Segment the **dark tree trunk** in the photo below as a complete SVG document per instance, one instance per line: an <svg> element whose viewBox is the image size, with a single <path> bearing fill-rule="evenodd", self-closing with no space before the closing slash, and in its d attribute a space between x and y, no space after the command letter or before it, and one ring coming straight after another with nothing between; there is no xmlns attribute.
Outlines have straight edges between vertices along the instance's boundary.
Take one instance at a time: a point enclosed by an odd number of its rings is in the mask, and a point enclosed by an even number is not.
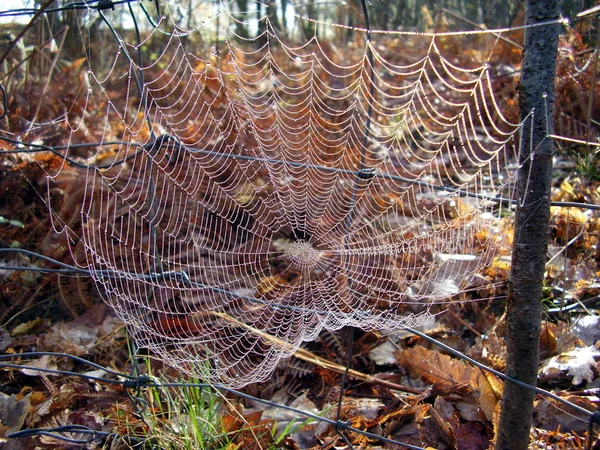
<svg viewBox="0 0 600 450"><path fill-rule="evenodd" d="M261 0L256 0L256 19L258 23L257 36L265 32L267 25L265 20L262 20L265 14L265 6ZM266 43L266 36L258 41L260 47Z"/></svg>
<svg viewBox="0 0 600 450"><path fill-rule="evenodd" d="M275 0L266 0L266 14L274 30L279 31L282 29L278 18L278 14L277 1Z"/></svg>
<svg viewBox="0 0 600 450"><path fill-rule="evenodd" d="M248 38L249 36L247 24L248 20L248 0L236 0L236 8L238 12L233 14L236 18L235 27L235 33L239 36L243 38Z"/></svg>
<svg viewBox="0 0 600 450"><path fill-rule="evenodd" d="M523 129L518 188L519 205L516 212L509 294L507 308L507 359L506 374L528 384L536 385L538 367L542 288L545 268L549 228L550 191L553 145L551 139L545 139L551 131L554 97L554 83L559 25L555 24L528 28L525 32L524 54L519 92L521 120L526 120ZM532 417L534 392L507 381L504 389L497 441L497 450L524 450L528 447ZM533 25L558 18L557 0L527 0L526 25ZM525 117L534 110L533 122Z"/></svg>
<svg viewBox="0 0 600 450"><path fill-rule="evenodd" d="M286 32L288 27L286 13L289 2L289 0L281 0L281 23L282 31Z"/></svg>
<svg viewBox="0 0 600 450"><path fill-rule="evenodd" d="M316 26L314 22L301 20L300 23L303 34L306 39L310 39L315 36L316 30ZM307 0L305 4L304 2L305 8L304 10L307 17L314 19L318 19L317 11L314 0Z"/></svg>

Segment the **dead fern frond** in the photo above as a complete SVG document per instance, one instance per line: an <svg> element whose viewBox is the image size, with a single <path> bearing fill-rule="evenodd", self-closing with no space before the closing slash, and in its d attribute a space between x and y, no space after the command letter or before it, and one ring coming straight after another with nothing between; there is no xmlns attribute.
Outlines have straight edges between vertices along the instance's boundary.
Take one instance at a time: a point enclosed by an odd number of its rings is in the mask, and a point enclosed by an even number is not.
<svg viewBox="0 0 600 450"><path fill-rule="evenodd" d="M73 276L67 276L59 274L58 279L59 297L61 301L61 307L71 318L75 318L87 310L93 303L91 292L93 292L93 285L91 277Z"/></svg>

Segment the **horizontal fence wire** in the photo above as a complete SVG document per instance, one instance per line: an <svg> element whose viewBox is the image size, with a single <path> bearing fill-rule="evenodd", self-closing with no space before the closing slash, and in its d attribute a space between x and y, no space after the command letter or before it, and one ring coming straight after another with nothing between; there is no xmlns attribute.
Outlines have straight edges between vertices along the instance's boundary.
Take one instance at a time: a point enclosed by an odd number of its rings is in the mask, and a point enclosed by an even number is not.
<svg viewBox="0 0 600 450"><path fill-rule="evenodd" d="M349 421L335 420L331 419L287 405L255 397L247 393L218 384L177 382L161 382L156 378L145 375L137 375L125 374L103 366L80 357L65 353L47 352L22 352L24 353L6 354L0 355L0 368L21 370L26 369L50 374L76 377L90 381L122 386L128 392L128 396L135 406L142 404L142 413L146 402L140 397L142 388L155 388L159 389L174 388L192 388L203 389L207 388L228 393L272 407L284 409L303 417L332 425L337 432L352 432L368 438L395 445L408 449L424 450L424 448L405 443L373 433L352 427ZM465 360L483 370L493 374L506 381L512 382L544 396L549 397L583 415L592 429L594 424L600 423L600 414L588 410L546 390L522 382L486 366L456 350L417 330L407 327L405 330L439 346L445 351ZM91 442L98 437L122 437L115 433L97 431L87 427L73 424L61 427L47 428L33 428L10 433L6 437L12 439L44 435L53 437L73 443L86 443ZM29 366L27 364L6 362L16 359L22 360L37 357L47 356L68 358L76 362L104 372L119 379L108 378L70 371ZM87 440L73 440L56 433L77 433L90 435ZM592 434L588 433L588 445Z"/></svg>
<svg viewBox="0 0 600 450"><path fill-rule="evenodd" d="M142 4L143 0L85 0L87 1L72 2L59 7L35 8L27 8L13 9L4 11L0 11L0 17L32 16L39 12L50 13L57 13L75 10L89 10L95 8L99 10L108 9L114 9L114 7L126 4L137 3ZM153 1L158 7L158 0L152 0Z"/></svg>
<svg viewBox="0 0 600 450"><path fill-rule="evenodd" d="M363 179L381 178L447 192L463 197L469 197L501 204L516 205L519 200L470 192L463 190L367 169L357 171L284 160L218 152L186 146L170 135L163 134L157 137L153 135L151 140L145 144L118 141L74 144L62 146L51 146L20 141L6 136L0 136L0 140L13 144L18 148L0 151L0 155L46 152L50 152L74 167L87 170L98 170L110 168L126 162L144 153L155 154L165 147L180 149L193 153L222 158L289 166L327 172L334 172ZM123 374L79 357L63 353L41 352L29 352L17 354L0 355L0 368L11 369L27 369L60 375L76 377L96 382L122 386L127 391L136 391L129 396L132 402L144 404L143 399L139 398L142 388L181 388L214 389L267 405L288 410L300 416L329 424L340 433L350 432L408 449L425 449L351 427L348 422L330 419L289 406L258 398L222 385L201 383L163 383L144 375L138 376ZM600 422L599 414L589 411L550 392L522 382L486 366L456 350L415 329L407 327L406 331L440 346L443 350L507 381L515 383L539 394L553 399L571 408L577 413L585 416L589 423L588 448L590 447L593 425ZM74 424L50 428L33 428L12 433L6 436L12 439L37 436L49 436L69 443L82 444L90 443L99 438L107 439L111 437L126 440L131 438ZM110 271L93 271L94 276L138 279L155 282L164 281L178 282L188 286L205 288L275 308L297 308L289 305L280 305L241 295L216 287L194 282L185 272L153 272L145 274ZM102 10L111 9L124 4L138 3L151 24L155 24L142 2L135 0L89 0L66 4L60 7L40 9L26 8L0 12L0 18L23 16L35 16L41 12L50 14L73 10L96 8L103 19ZM90 165L64 155L62 151L77 148L127 145L139 149L119 161L101 165ZM77 362L103 371L116 378L98 377L74 372L41 368L7 362L19 358L36 358L44 355L68 358ZM15 252L42 259L62 268L58 269L0 265L0 269L20 271L34 271L50 273L67 273L92 275L88 269L70 265L31 251L15 248L0 249L0 254ZM551 206L568 207L600 211L600 205L575 202L551 202ZM9 114L4 87L0 84L3 111L0 120ZM134 77L139 91L143 93L143 78L138 78L137 72ZM87 435L86 439L74 439L60 433ZM116 41L130 58L127 49L115 33ZM548 138L561 140L561 136L549 135ZM131 16L137 29L136 18L132 11ZM159 15L159 2L156 1L157 18ZM141 48L139 33L137 34L138 48Z"/></svg>
<svg viewBox="0 0 600 450"><path fill-rule="evenodd" d="M186 146L170 135L164 134L146 144L114 141L104 142L73 144L61 146L49 146L41 144L24 142L4 136L0 136L0 140L20 146L33 147L29 149L18 148L10 150L0 150L0 155L9 154L50 152L60 158L73 167L90 170L100 170L118 166L139 156L145 152L154 153L163 148L188 151L193 154L261 163L294 167L353 176L363 179L380 178L445 192L465 197L506 205L518 205L518 200L495 195L479 194L448 186L435 184L416 179L410 179L400 176L378 171L373 168L356 171L342 168L318 165L274 158L265 158L249 155L243 155L218 152ZM64 155L61 151L76 148L110 146L127 145L140 148L126 157L110 163L100 165L86 164ZM557 207L569 207L600 211L600 205L589 203L557 201L551 201L549 205Z"/></svg>
<svg viewBox="0 0 600 450"><path fill-rule="evenodd" d="M402 329L407 331L440 347L446 352L466 361L483 370L494 375L503 380L511 382L542 395L549 397L561 403L570 407L583 414L589 415L593 413L551 392L523 382L481 363L476 360L422 332L410 327L406 327ZM290 305L283 305L241 295L224 289L197 283L198 287L213 289L220 293L257 303L277 309L298 309ZM73 272L77 273L88 272L87 270L65 264L47 257L43 257L42 259L51 261L62 266L72 267ZM33 255L43 256L27 250L17 249L0 249L0 254L4 253L8 253L12 251L32 256ZM154 274L142 275L133 273L128 275L135 276L139 279L155 280L160 278L160 274ZM10 266L4 266L0 265L0 269L9 270L15 270ZM78 358L82 362L88 363L88 361ZM313 312L321 312L318 310L309 309ZM44 271L44 269L34 268L38 271ZM63 356L71 356L64 354L60 354ZM2 360L2 355L0 355L0 360ZM118 373L113 371L113 375ZM100 365L96 368L102 368Z"/></svg>
<svg viewBox="0 0 600 450"><path fill-rule="evenodd" d="M38 371L43 373L76 377L90 381L122 386L125 390L130 391L128 396L133 403L137 402L146 405L145 401L140 397L142 388L154 388L158 389L175 388L183 388L210 389L231 394L269 406L287 410L305 418L329 424L337 431L356 433L365 437L411 450L426 450L422 447L405 443L373 433L352 427L349 421L333 420L308 411L304 411L294 407L259 398L223 385L203 383L171 382L163 383L152 377L144 375L138 376L121 373L76 356L63 353L47 352L24 352L26 353L8 354L0 355L0 368ZM60 439L70 443L90 443L97 437L120 437L117 433L113 433L97 431L85 426L73 424L60 427L44 428L34 428L6 434L7 438L12 439L45 435ZM14 364L5 362L6 360L41 357L48 356L69 358L77 362L105 372L122 379L106 378L68 371L30 366L23 364ZM76 440L57 434L62 432L88 434L89 438L85 440Z"/></svg>
<svg viewBox="0 0 600 450"><path fill-rule="evenodd" d="M0 270L44 273L69 274L78 274L103 278L123 279L153 282L164 282L169 281L183 284L183 287L205 289L234 298L240 299L278 310L286 310L319 313L326 313L327 311L316 309L306 308L264 300L203 283L192 280L185 271L170 271L143 273L107 270L96 270L92 271L88 269L71 265L30 250L18 248L0 248L0 254L18 253L36 258L63 268L53 268L31 267L7 264L0 264ZM589 303L598 300L599 296L594 296L583 300L577 300L571 303L548 309L548 313L557 314L573 310L585 303Z"/></svg>

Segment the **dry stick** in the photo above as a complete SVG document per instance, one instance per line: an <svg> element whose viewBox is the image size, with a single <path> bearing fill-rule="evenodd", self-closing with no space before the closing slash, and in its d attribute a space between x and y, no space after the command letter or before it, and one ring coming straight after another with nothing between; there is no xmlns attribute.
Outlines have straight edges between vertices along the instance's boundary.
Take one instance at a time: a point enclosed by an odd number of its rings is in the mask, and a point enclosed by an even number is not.
<svg viewBox="0 0 600 450"><path fill-rule="evenodd" d="M600 143L596 142L591 142L588 137L588 140L584 140L557 135L553 134L549 134L547 137L557 140L560 140L573 143L585 145L589 147L596 147L600 150Z"/></svg>
<svg viewBox="0 0 600 450"><path fill-rule="evenodd" d="M590 85L589 95L587 108L586 127L586 140L589 141L591 140L590 131L591 133L592 113L594 96L596 84L598 73L598 62L600 50L600 18L598 21L598 33L596 47L594 51L593 57L594 59L592 77ZM590 149L590 145L587 145L587 152L589 153Z"/></svg>
<svg viewBox="0 0 600 450"><path fill-rule="evenodd" d="M23 37L36 22L37 20L52 3L54 3L54 0L47 0L37 11L29 22L21 31L17 36L10 44L0 58L0 64L5 60L8 55L14 48L17 44L19 40L23 38Z"/></svg>
<svg viewBox="0 0 600 450"><path fill-rule="evenodd" d="M294 357L313 364L319 367L330 370L334 372L342 374L347 371L347 375L355 379L363 381L367 383L376 384L387 387L394 390L417 394L422 394L423 391L394 383L374 377L352 369L348 369L345 367L322 358L304 349L299 349L294 352ZM266 341L272 344L287 350L294 349L291 344L283 340L242 322L235 318L224 313L213 311L208 311L207 314L219 317L227 321L245 329L264 339Z"/></svg>
<svg viewBox="0 0 600 450"><path fill-rule="evenodd" d="M448 311L455 319L469 330L479 337L483 336L482 335L481 333L477 331L474 327L469 324L457 314L453 311L451 309L447 309L447 313Z"/></svg>
<svg viewBox="0 0 600 450"><path fill-rule="evenodd" d="M394 390L412 393L415 394L422 394L424 391L394 383L368 375L353 369L348 369L347 376L369 383L376 384L387 387ZM298 349L294 355L297 358L316 365L323 368L342 374L346 371L346 367L326 360L304 349Z"/></svg>
<svg viewBox="0 0 600 450"><path fill-rule="evenodd" d="M5 79L12 73L38 53L44 57L47 58L40 50L52 44L52 41L66 30L66 28L64 28L58 32L57 35L46 40L41 46L37 46L22 60L4 75L0 77L0 83Z"/></svg>
<svg viewBox="0 0 600 450"><path fill-rule="evenodd" d="M27 138L33 127L36 121L42 106L42 102L41 100L49 89L49 85L51 81L54 70L62 52L67 33L65 32L62 36L58 50L51 63L51 66L45 81L44 87L40 96L40 102L38 102L35 113L31 120L27 129L23 137ZM66 26L64 31L69 31Z"/></svg>

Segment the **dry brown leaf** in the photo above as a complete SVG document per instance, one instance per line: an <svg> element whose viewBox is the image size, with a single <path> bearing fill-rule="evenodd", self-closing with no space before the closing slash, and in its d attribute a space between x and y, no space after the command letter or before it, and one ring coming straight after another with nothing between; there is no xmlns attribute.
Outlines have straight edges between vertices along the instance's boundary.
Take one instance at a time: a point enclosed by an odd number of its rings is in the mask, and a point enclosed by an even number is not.
<svg viewBox="0 0 600 450"><path fill-rule="evenodd" d="M243 418L247 426L251 426L251 427L259 425L261 422L263 412L262 410L258 410L244 415Z"/></svg>
<svg viewBox="0 0 600 450"><path fill-rule="evenodd" d="M378 419L377 422L383 426L384 433L391 434L404 425L414 422L418 422L428 415L431 405L427 404L404 406Z"/></svg>
<svg viewBox="0 0 600 450"><path fill-rule="evenodd" d="M484 274L493 278L500 279L508 279L510 271L511 264L509 259L505 256L496 256L491 265L484 270Z"/></svg>
<svg viewBox="0 0 600 450"><path fill-rule="evenodd" d="M551 224L555 238L564 243L572 239L580 233L583 232L588 225L588 217L583 210L576 208L551 207ZM577 240L571 243L571 246L579 247L584 242L581 240Z"/></svg>
<svg viewBox="0 0 600 450"><path fill-rule="evenodd" d="M477 378L477 385L480 392L479 405L485 416L490 422L493 422L495 409L502 396L503 388L503 382L495 376L489 373L482 371Z"/></svg>
<svg viewBox="0 0 600 450"><path fill-rule="evenodd" d="M5 435L10 433L15 432L20 430L24 423L30 406L30 396L28 395L21 399L18 399L14 394L9 396L0 392L0 442L6 442Z"/></svg>
<svg viewBox="0 0 600 450"><path fill-rule="evenodd" d="M496 332L486 335L469 350L468 355L469 356L486 365L492 368L503 372L505 368L506 352L506 347L503 339L500 338Z"/></svg>
<svg viewBox="0 0 600 450"><path fill-rule="evenodd" d="M562 404L551 398L537 398L534 403L534 425L545 430L554 431L560 429L561 432L573 432L579 434L587 433L588 422L579 415L574 415L571 409L566 407ZM560 397L590 411L594 411L598 408L593 401L593 397L574 395L566 395Z"/></svg>
<svg viewBox="0 0 600 450"><path fill-rule="evenodd" d="M70 67L68 68L73 72L80 71L82 67L83 64L87 62L88 58L87 57L84 57L77 59L72 62Z"/></svg>
<svg viewBox="0 0 600 450"><path fill-rule="evenodd" d="M443 423L438 423L443 430L447 427L451 428L451 434L445 433L454 440L446 443L452 448L463 450L487 450L490 442L489 429L485 425L478 421L464 422L460 420L458 413L453 404L441 397L435 399L434 408Z"/></svg>
<svg viewBox="0 0 600 450"><path fill-rule="evenodd" d="M237 431L245 424L242 418L240 413L235 412L231 414L228 410L224 415L222 419L222 425L225 432L229 433Z"/></svg>
<svg viewBox="0 0 600 450"><path fill-rule="evenodd" d="M20 324L13 329L11 333L11 337L16 337L24 335L33 333L37 330L44 328L49 325L49 321L45 319L38 318L33 320Z"/></svg>
<svg viewBox="0 0 600 450"><path fill-rule="evenodd" d="M467 393L472 390L477 377L479 370L472 367L464 362L432 350L425 349L424 347L417 346L396 353L398 364L406 368L412 376L418 377L434 386L434 391L443 391L444 393L455 392Z"/></svg>
<svg viewBox="0 0 600 450"><path fill-rule="evenodd" d="M432 409L432 416L436 421L445 438L446 443L452 448L456 448L456 438L454 430L458 427L459 423L457 412L452 404L440 396L435 399L433 408Z"/></svg>
<svg viewBox="0 0 600 450"><path fill-rule="evenodd" d="M487 450L490 446L490 438L486 426L480 422L468 422L461 425L456 432L457 436L457 444L456 448L462 450Z"/></svg>
<svg viewBox="0 0 600 450"><path fill-rule="evenodd" d="M557 353L557 325L549 322L544 321L542 325L542 330L540 336L540 359L544 359L553 356Z"/></svg>

